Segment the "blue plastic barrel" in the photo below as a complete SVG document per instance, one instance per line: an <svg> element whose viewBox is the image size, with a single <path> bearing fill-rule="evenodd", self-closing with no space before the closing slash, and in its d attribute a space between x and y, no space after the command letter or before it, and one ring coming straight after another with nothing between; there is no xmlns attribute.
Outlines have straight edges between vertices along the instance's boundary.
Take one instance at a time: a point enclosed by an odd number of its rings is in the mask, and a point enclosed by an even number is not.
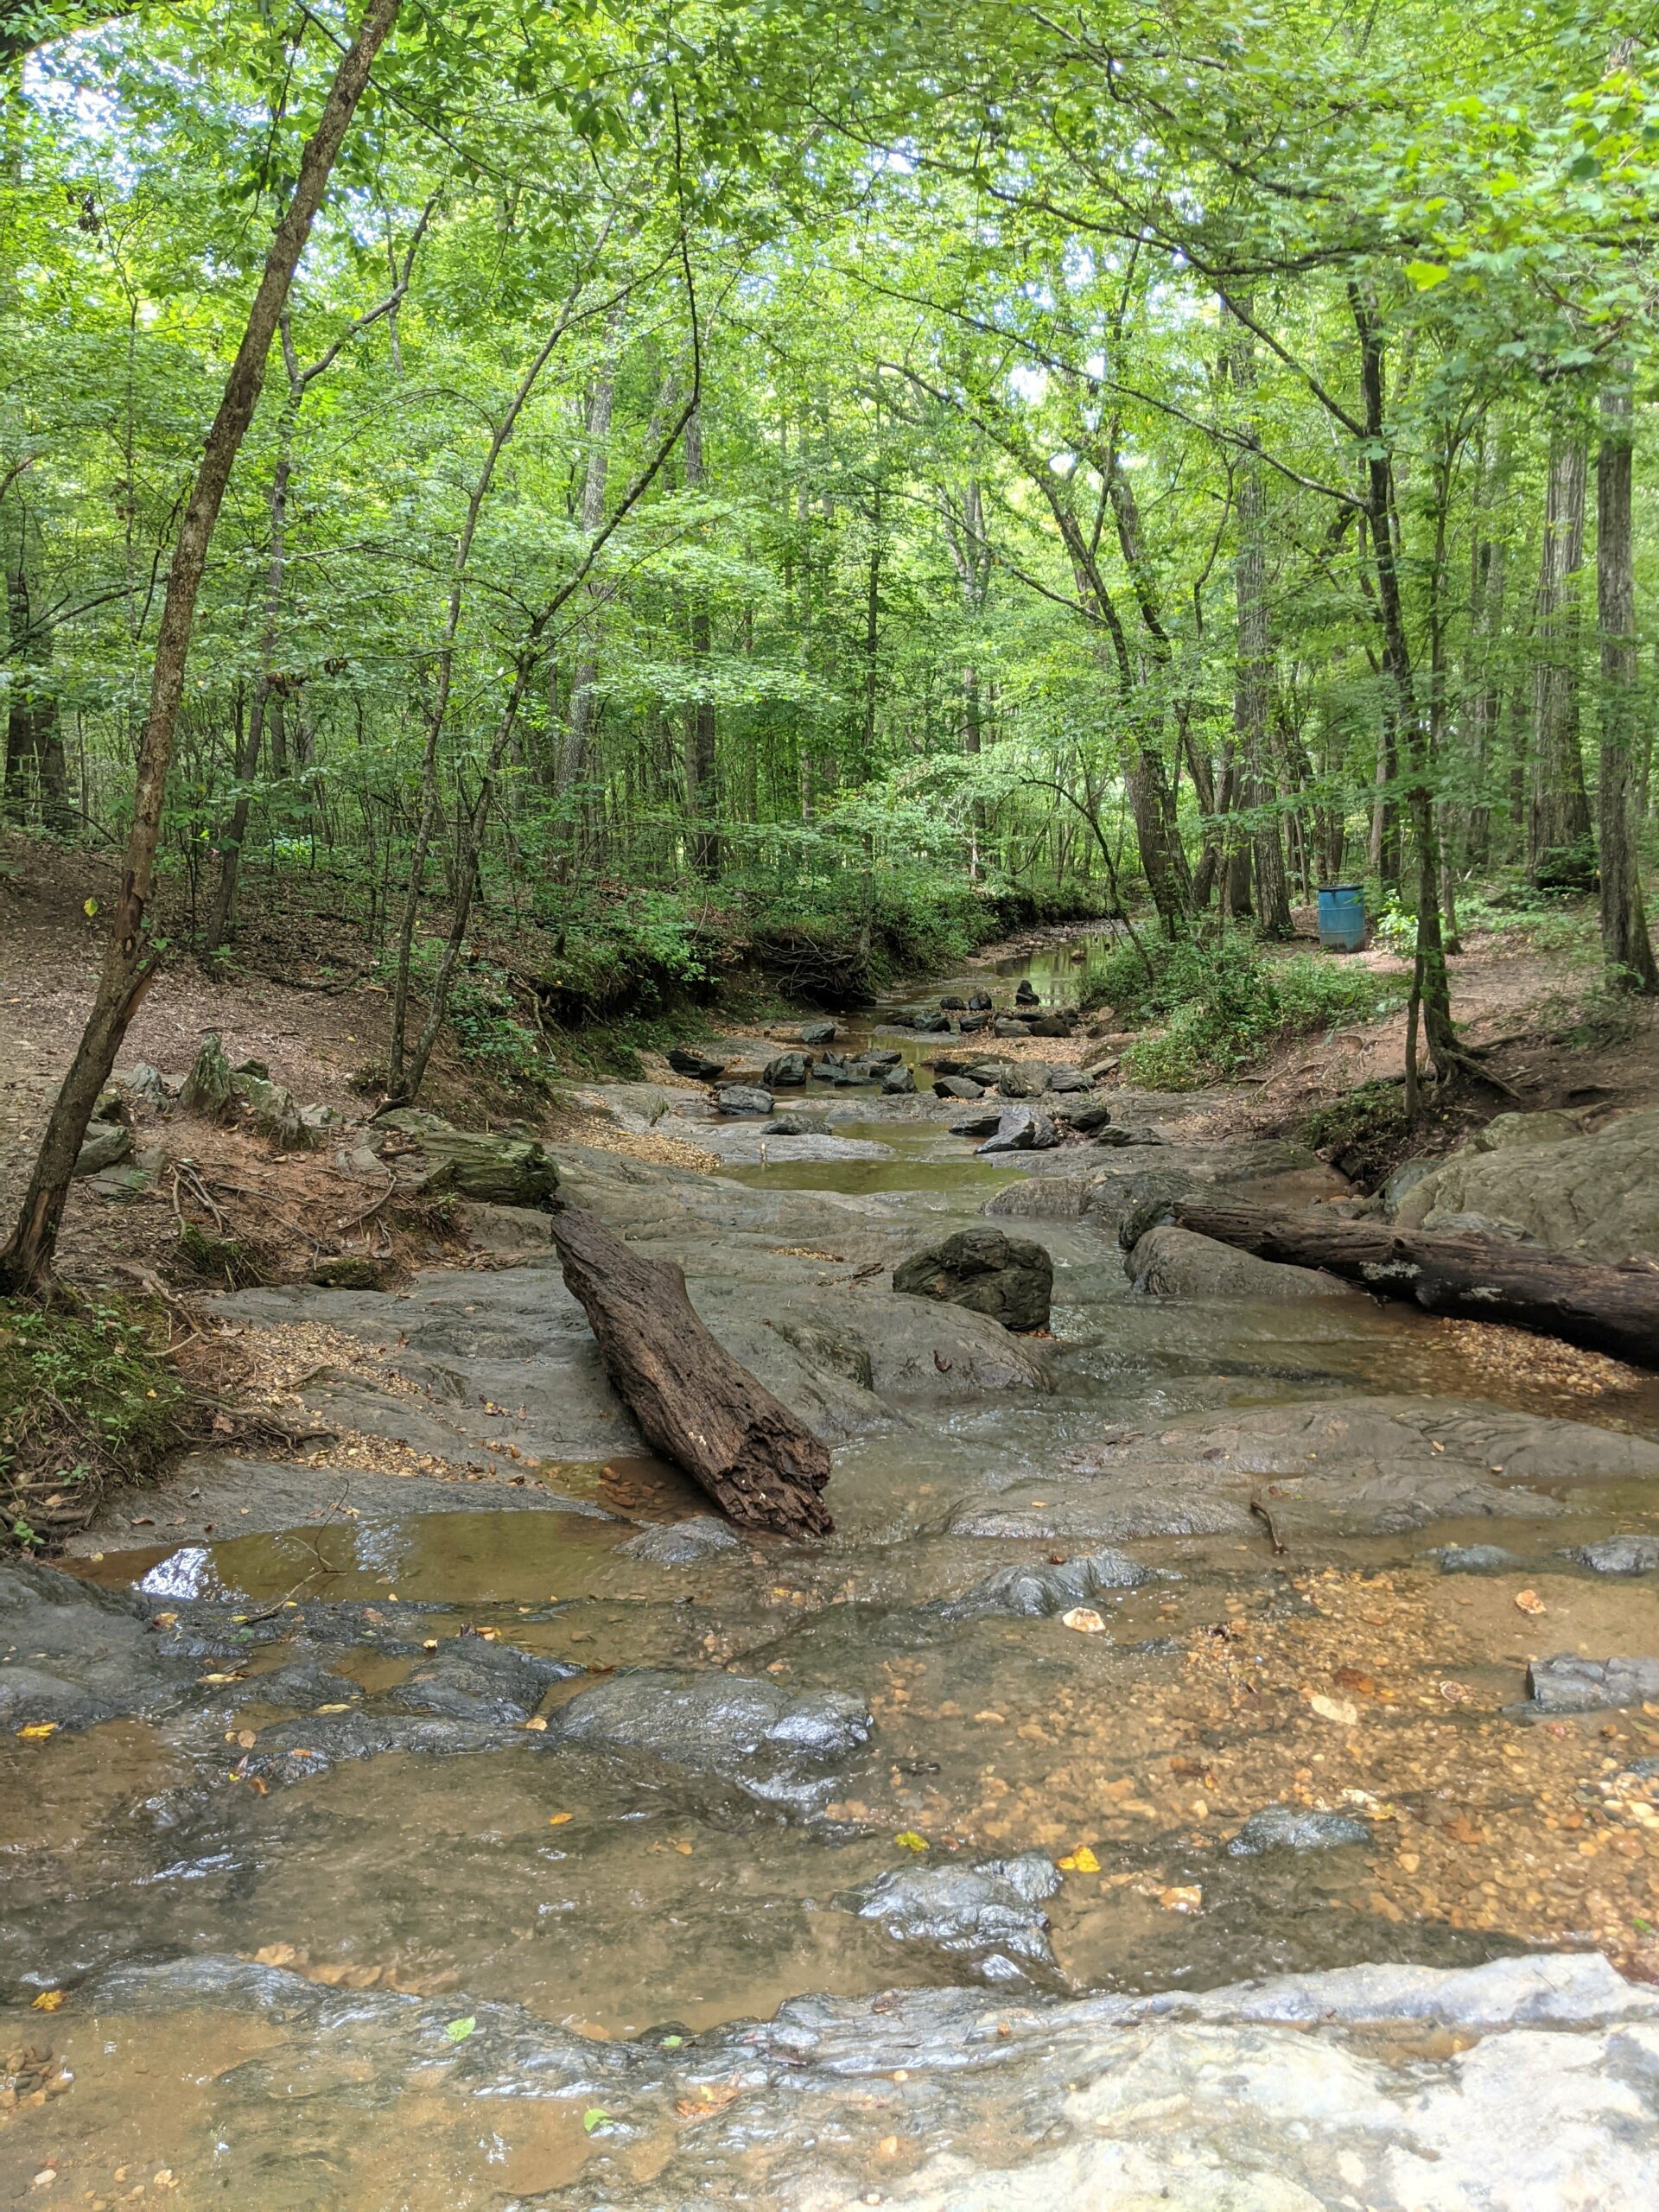
<svg viewBox="0 0 1659 2212"><path fill-rule="evenodd" d="M1362 886L1338 885L1318 888L1318 931L1321 946L1327 950L1353 952L1364 948L1367 925Z"/></svg>

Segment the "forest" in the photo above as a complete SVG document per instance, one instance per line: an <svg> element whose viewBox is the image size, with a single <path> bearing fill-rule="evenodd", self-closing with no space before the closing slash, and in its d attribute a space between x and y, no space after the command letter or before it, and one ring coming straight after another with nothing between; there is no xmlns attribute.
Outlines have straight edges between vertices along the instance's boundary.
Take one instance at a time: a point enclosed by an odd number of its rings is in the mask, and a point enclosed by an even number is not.
<svg viewBox="0 0 1659 2212"><path fill-rule="evenodd" d="M1444 954L1471 883L1599 890L1605 965L1619 986L1656 988L1641 878L1652 850L1652 504L1642 493L1658 117L1643 32L1595 10L1175 6L1146 16L1099 8L480 5L375 14L383 49L280 298L200 571L150 825L179 941L208 959L232 955L241 912L297 880L351 921L394 995L390 1085L412 1096L451 999L484 1017L508 985L489 945L530 926L543 1005L575 1013L704 971L725 936L765 944L801 983L857 988L884 944L910 956L962 934L1001 892L1055 913L1148 906L1168 939L1236 922L1274 937L1319 883L1357 880L1414 919L1427 1047L1442 1077L1459 1064ZM0 329L7 817L52 837L124 842L192 474L346 31L309 8L7 9Z"/></svg>

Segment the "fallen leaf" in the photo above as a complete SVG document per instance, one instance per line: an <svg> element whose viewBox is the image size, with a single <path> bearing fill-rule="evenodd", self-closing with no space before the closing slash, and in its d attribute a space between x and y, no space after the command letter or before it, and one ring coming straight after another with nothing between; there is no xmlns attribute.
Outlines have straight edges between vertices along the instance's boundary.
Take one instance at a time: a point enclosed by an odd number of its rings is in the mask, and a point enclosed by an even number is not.
<svg viewBox="0 0 1659 2212"><path fill-rule="evenodd" d="M1316 1694L1310 1696L1309 1702L1312 1710L1319 1716L1338 1725L1351 1726L1357 1725L1359 1717L1357 1708L1351 1701Z"/></svg>
<svg viewBox="0 0 1659 2212"><path fill-rule="evenodd" d="M1448 1703L1458 1705L1466 1704L1471 1700L1472 1692L1465 1686L1452 1680L1443 1680L1440 1685L1440 1694Z"/></svg>
<svg viewBox="0 0 1659 2212"><path fill-rule="evenodd" d="M343 1702L324 1704L315 1709L315 1713L318 1715L333 1714L345 1712L350 1709L348 1704Z"/></svg>
<svg viewBox="0 0 1659 2212"><path fill-rule="evenodd" d="M66 1993L60 1988L43 1991L32 2000L32 2008L47 2012L55 2012L64 2002Z"/></svg>
<svg viewBox="0 0 1659 2212"><path fill-rule="evenodd" d="M1202 1908L1202 1888L1197 1885L1173 1885L1159 1891L1157 1894L1158 1902L1164 1909L1182 1913L1196 1912Z"/></svg>
<svg viewBox="0 0 1659 2212"><path fill-rule="evenodd" d="M26 1725L16 1731L16 1735L23 1740L35 1741L46 1739L57 1732L59 1724L53 1722L41 1722Z"/></svg>
<svg viewBox="0 0 1659 2212"><path fill-rule="evenodd" d="M1543 1615L1548 1609L1535 1591L1529 1589L1516 1593L1513 1601L1516 1608L1529 1616Z"/></svg>
<svg viewBox="0 0 1659 2212"><path fill-rule="evenodd" d="M585 2133L590 2134L612 2124L610 2115L602 2107L589 2107L583 2113L582 2122Z"/></svg>
<svg viewBox="0 0 1659 2212"><path fill-rule="evenodd" d="M1077 1847L1072 1853L1057 1862L1061 1871L1092 1873L1099 1872L1099 1861L1091 1848L1085 1845Z"/></svg>
<svg viewBox="0 0 1659 2212"><path fill-rule="evenodd" d="M277 1942L260 1948L254 1955L256 1962L270 1967L283 1967L293 1963L298 1956L295 1946L286 1942Z"/></svg>
<svg viewBox="0 0 1659 2212"><path fill-rule="evenodd" d="M452 2044L457 2044L469 2038L476 2031L477 2021L474 2015L449 2021L446 2025L444 2031L446 2039Z"/></svg>
<svg viewBox="0 0 1659 2212"><path fill-rule="evenodd" d="M878 2147L879 2155L890 2158L898 2154L899 2138L896 2134L887 2136L880 2139Z"/></svg>
<svg viewBox="0 0 1659 2212"><path fill-rule="evenodd" d="M534 1732L545 1732L548 1726L546 1719L539 1714L528 1718L523 1725L527 1731Z"/></svg>
<svg viewBox="0 0 1659 2212"><path fill-rule="evenodd" d="M1062 1624L1068 1628L1079 1632L1091 1634L1105 1632L1106 1624L1101 1615L1093 1609L1077 1605L1061 1615Z"/></svg>
<svg viewBox="0 0 1659 2212"><path fill-rule="evenodd" d="M569 1823L575 1816L572 1812L560 1812L548 1817L548 1824L556 1827Z"/></svg>
<svg viewBox="0 0 1659 2212"><path fill-rule="evenodd" d="M1367 1698L1375 1698L1377 1693L1376 1682L1371 1675L1351 1667L1344 1666L1336 1669L1333 1679L1338 1686Z"/></svg>
<svg viewBox="0 0 1659 2212"><path fill-rule="evenodd" d="M923 1852L929 1848L927 1840L913 1830L899 1832L894 1840L898 1846L912 1852Z"/></svg>

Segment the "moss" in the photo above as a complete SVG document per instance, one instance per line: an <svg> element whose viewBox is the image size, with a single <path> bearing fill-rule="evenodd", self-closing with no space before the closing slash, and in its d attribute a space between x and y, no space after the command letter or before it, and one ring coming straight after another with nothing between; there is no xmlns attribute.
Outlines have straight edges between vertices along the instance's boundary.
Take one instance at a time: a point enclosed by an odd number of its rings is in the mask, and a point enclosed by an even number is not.
<svg viewBox="0 0 1659 2212"><path fill-rule="evenodd" d="M192 1424L193 1396L166 1358L168 1326L164 1308L103 1294L49 1306L0 1299L0 1535L25 1544L45 1545L86 1524L107 1481L143 1479L182 1440Z"/></svg>

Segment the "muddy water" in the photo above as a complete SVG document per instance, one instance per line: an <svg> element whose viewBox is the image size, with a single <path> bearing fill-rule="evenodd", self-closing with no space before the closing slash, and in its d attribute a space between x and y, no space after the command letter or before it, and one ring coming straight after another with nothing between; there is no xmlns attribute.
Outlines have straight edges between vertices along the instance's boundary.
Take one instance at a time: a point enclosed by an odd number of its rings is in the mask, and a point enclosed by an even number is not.
<svg viewBox="0 0 1659 2212"><path fill-rule="evenodd" d="M1563 1560L1563 1547L1658 1525L1655 1482L1567 1463L1471 1511L1344 1535L1295 1521L1299 1474L1287 1460L1264 1478L1293 1531L1283 1550L1261 1516L1185 1535L1157 1527L1163 1462L1149 1458L1126 1555L1144 1578L1093 1597L1088 1619L943 1617L933 1609L1005 1563L1041 1567L1099 1547L1075 1537L963 1535L961 1509L1012 1497L1037 1516L1068 1495L1103 1436L1376 1395L1432 1403L1470 1397L1608 1433L1659 1437L1653 1385L1590 1363L1495 1357L1465 1332L1357 1298L1284 1306L1131 1296L1114 1244L1085 1222L1021 1220L1057 1265L1052 1388L935 1390L836 1452L836 1537L810 1548L765 1538L673 1568L626 1555L639 1525L696 1513L689 1486L649 1459L541 1461L532 1478L619 1518L472 1510L366 1516L191 1545L105 1549L87 1580L277 1633L228 1661L209 1655L179 1707L0 1747L0 1836L8 1897L0 1959L10 2102L0 2101L0 2202L244 2202L254 2212L326 2206L348 2212L613 2200L582 2181L608 2139L607 2073L644 2038L674 2048L798 1998L975 1982L992 1995L1211 1988L1252 1975L1389 1960L1461 1966L1537 1948L1604 1946L1640 1972L1659 1916L1655 1706L1539 1721L1517 1713L1529 1656L1659 1649L1654 1578L1600 1579ZM728 1774L562 1738L560 1716L588 1691L645 1667L863 1700L874 1725L806 1818L757 1797ZM368 1713L460 1637L582 1670L548 1685L509 1739L445 1757L395 1746L280 1787L238 1772L264 1730ZM886 1147L882 1159L759 1164L734 1173L747 1189L858 1198L876 1224L937 1235L969 1222L1021 1168L983 1163L940 1125L872 1116L836 1128ZM1010 1962L857 1912L855 1892L881 1877L1036 1852L1063 1866L1044 1955ZM440 2078L446 2047L502 2035L489 2007L519 2007L514 2032L586 2038L518 2064L515 2092L458 2099ZM111 1971L213 1959L271 1968L260 1996L136 1995ZM1249 1815L1274 1805L1358 1820L1364 1841L1249 1855L1229 1848ZM647 2206L683 2114L608 2154L607 2185ZM314 1650L283 1613L366 1605L380 1637ZM1440 1573L1438 1547L1497 1543L1510 1562L1481 1575ZM1046 996L1065 995L1088 969L1063 947L1029 963ZM709 2186L743 2194L751 2150L736 2141ZM307 1991L360 1996L359 2010L306 2015ZM390 1995L429 2001L409 2016L368 2009Z"/></svg>

